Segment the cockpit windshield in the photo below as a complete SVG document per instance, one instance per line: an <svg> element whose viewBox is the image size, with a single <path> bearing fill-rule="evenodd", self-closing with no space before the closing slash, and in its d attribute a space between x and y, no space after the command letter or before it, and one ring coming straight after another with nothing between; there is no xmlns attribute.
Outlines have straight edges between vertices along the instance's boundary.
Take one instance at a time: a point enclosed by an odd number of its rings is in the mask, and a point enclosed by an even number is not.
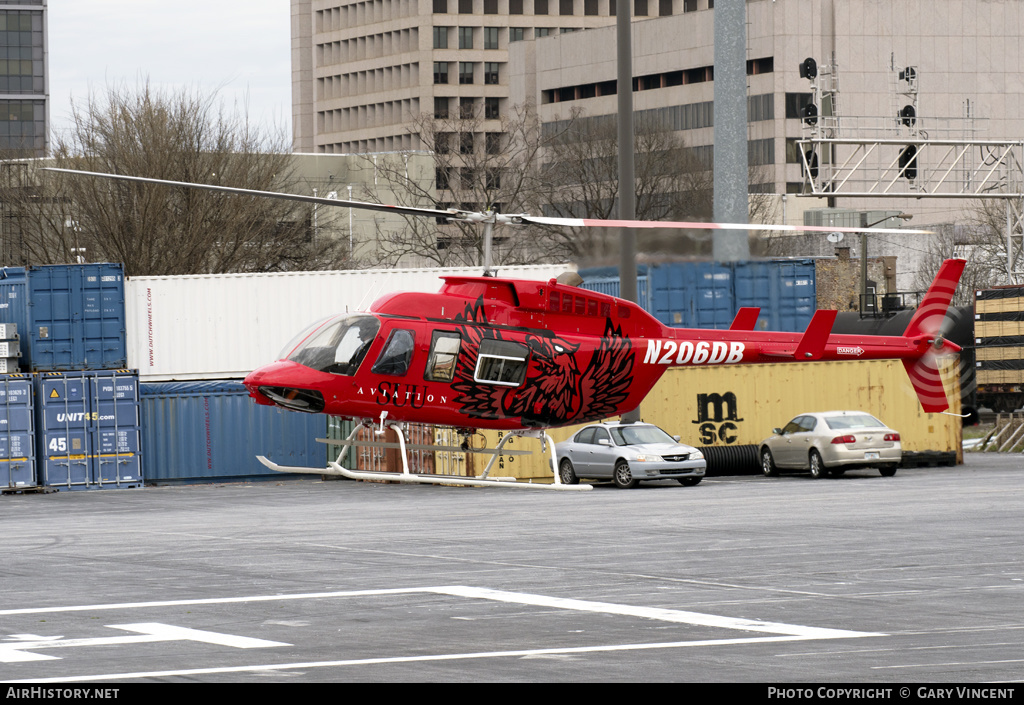
<svg viewBox="0 0 1024 705"><path fill-rule="evenodd" d="M290 352L286 350L286 359L319 371L345 375L354 375L381 326L379 320L371 315L353 315L334 318L317 324L303 333L307 336Z"/></svg>

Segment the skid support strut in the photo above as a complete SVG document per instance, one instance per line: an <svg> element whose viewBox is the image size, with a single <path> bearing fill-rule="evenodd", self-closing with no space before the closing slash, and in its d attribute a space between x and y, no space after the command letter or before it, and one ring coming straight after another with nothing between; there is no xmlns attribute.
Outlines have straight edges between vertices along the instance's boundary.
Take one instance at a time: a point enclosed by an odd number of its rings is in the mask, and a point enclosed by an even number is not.
<svg viewBox="0 0 1024 705"><path fill-rule="evenodd" d="M557 470L554 442L544 430L521 430L511 431L500 441L492 456L480 478L413 473L409 468L404 424L386 422L387 412L383 412L377 422L360 419L346 440L339 443L343 447L336 461L329 461L327 469L290 466L281 466L262 456L256 456L262 464L272 470L287 473L299 473L341 476L356 480L388 481L415 484L433 484L459 486L485 486L572 491L586 491L592 489L590 484L567 485L562 483ZM519 481L512 477L490 477L490 472L505 444L515 437L532 437L540 440L542 452L549 453L549 461L554 483ZM350 448L357 445L356 436L363 428L372 428L376 436L382 436L388 428L395 430L402 459L402 469L401 473L351 470L342 466Z"/></svg>

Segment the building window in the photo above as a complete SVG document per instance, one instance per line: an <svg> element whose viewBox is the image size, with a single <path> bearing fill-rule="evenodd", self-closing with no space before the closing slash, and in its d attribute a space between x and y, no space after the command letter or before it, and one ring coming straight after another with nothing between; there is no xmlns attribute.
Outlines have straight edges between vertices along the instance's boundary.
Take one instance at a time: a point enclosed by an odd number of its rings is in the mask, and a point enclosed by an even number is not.
<svg viewBox="0 0 1024 705"><path fill-rule="evenodd" d="M469 132L465 132L460 134L460 154L467 155L473 154L474 150L474 134Z"/></svg>
<svg viewBox="0 0 1024 705"><path fill-rule="evenodd" d="M799 119L802 117L801 112L804 107L812 102L812 93L786 93L785 99L786 107L786 119Z"/></svg>
<svg viewBox="0 0 1024 705"><path fill-rule="evenodd" d="M484 50L495 50L499 49L499 39L500 27L484 27Z"/></svg>
<svg viewBox="0 0 1024 705"><path fill-rule="evenodd" d="M434 84L449 84L449 62L434 62Z"/></svg>
<svg viewBox="0 0 1024 705"><path fill-rule="evenodd" d="M498 0L484 0L484 14L489 15L494 15L498 14Z"/></svg>
<svg viewBox="0 0 1024 705"><path fill-rule="evenodd" d="M448 49L448 27L440 26L435 26L433 29L433 49Z"/></svg>
<svg viewBox="0 0 1024 705"><path fill-rule="evenodd" d="M523 0L509 0L509 15L523 15Z"/></svg>
<svg viewBox="0 0 1024 705"><path fill-rule="evenodd" d="M474 83L474 64L471 62L459 62L459 83L463 85L472 84Z"/></svg>
<svg viewBox="0 0 1024 705"><path fill-rule="evenodd" d="M474 117L476 110L476 99L472 97L461 97L459 100L459 118L465 120L471 119Z"/></svg>
<svg viewBox="0 0 1024 705"><path fill-rule="evenodd" d="M453 133L445 132L437 132L435 138L434 151L438 154L447 154L451 152L452 137Z"/></svg>
<svg viewBox="0 0 1024 705"><path fill-rule="evenodd" d="M634 0L634 15L638 17L648 15L648 0Z"/></svg>
<svg viewBox="0 0 1024 705"><path fill-rule="evenodd" d="M500 113L499 104L500 106L499 98L495 97L487 97L485 100L485 113L484 117L487 119L496 119L500 117Z"/></svg>
<svg viewBox="0 0 1024 705"><path fill-rule="evenodd" d="M574 14L574 0L559 0L559 14L563 16L570 16Z"/></svg>
<svg viewBox="0 0 1024 705"><path fill-rule="evenodd" d="M433 0L433 12L439 14L448 14L448 0Z"/></svg>
<svg viewBox="0 0 1024 705"><path fill-rule="evenodd" d="M697 0L683 0L683 13L695 12L698 8Z"/></svg>
<svg viewBox="0 0 1024 705"><path fill-rule="evenodd" d="M584 14L588 16L595 16L599 14L599 4L598 0L584 0Z"/></svg>
<svg viewBox="0 0 1024 705"><path fill-rule="evenodd" d="M484 83L488 85L499 85L499 72L500 62L484 62Z"/></svg>
<svg viewBox="0 0 1024 705"><path fill-rule="evenodd" d="M485 145L486 153L490 155L500 154L502 151L502 143L503 133L486 133L485 138Z"/></svg>
<svg viewBox="0 0 1024 705"><path fill-rule="evenodd" d="M543 27L535 28L535 37L540 37L549 36L552 32L553 28Z"/></svg>
<svg viewBox="0 0 1024 705"><path fill-rule="evenodd" d="M451 188L450 183L450 167L439 167L435 169L435 176L436 188L439 190L447 190Z"/></svg>
<svg viewBox="0 0 1024 705"><path fill-rule="evenodd" d="M659 16L672 16L672 0L659 0Z"/></svg>
<svg viewBox="0 0 1024 705"><path fill-rule="evenodd" d="M458 0L458 8L459 14L473 14L473 0Z"/></svg>
<svg viewBox="0 0 1024 705"><path fill-rule="evenodd" d="M434 117L438 119L445 119L449 117L449 98L445 97L434 97Z"/></svg>
<svg viewBox="0 0 1024 705"><path fill-rule="evenodd" d="M458 49L473 49L473 27L458 27Z"/></svg>
<svg viewBox="0 0 1024 705"><path fill-rule="evenodd" d="M510 27L509 30L509 42L521 41L525 39L525 28L517 27Z"/></svg>
<svg viewBox="0 0 1024 705"><path fill-rule="evenodd" d="M534 15L548 15L548 0L534 0Z"/></svg>

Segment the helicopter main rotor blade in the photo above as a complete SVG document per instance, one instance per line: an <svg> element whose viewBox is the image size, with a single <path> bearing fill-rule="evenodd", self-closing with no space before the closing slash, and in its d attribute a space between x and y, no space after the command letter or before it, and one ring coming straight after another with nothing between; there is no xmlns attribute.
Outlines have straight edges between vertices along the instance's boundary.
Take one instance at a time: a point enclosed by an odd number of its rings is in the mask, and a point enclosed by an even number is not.
<svg viewBox="0 0 1024 705"><path fill-rule="evenodd" d="M303 202L335 207L345 207L384 212L446 218L454 220L472 220L477 214L454 210L443 210L382 204L340 199L247 189L232 187L167 180L88 171L50 167L45 167L41 170L54 172L119 180L188 188L246 196L266 197Z"/></svg>
<svg viewBox="0 0 1024 705"><path fill-rule="evenodd" d="M893 228L868 228L825 226L782 225L764 224L735 224L731 223L623 220L522 216L515 216L517 222L570 227L584 227L652 229L657 228L680 229L721 229L757 231L761 230L791 232L835 232L852 233L869 232L873 234L932 234L932 231L924 230Z"/></svg>
<svg viewBox="0 0 1024 705"><path fill-rule="evenodd" d="M532 216L525 214L503 214L491 212L476 212L453 209L445 210L374 203L222 186L52 167L42 167L45 171L126 181L172 186L247 196L275 198L335 207L343 207L408 215L432 217L465 222L512 224L532 224L569 227L587 227L653 229L658 228L697 230L714 229L793 232L827 232L858 233L868 231L874 234L933 234L928 230L892 228L873 228L758 224L596 219Z"/></svg>

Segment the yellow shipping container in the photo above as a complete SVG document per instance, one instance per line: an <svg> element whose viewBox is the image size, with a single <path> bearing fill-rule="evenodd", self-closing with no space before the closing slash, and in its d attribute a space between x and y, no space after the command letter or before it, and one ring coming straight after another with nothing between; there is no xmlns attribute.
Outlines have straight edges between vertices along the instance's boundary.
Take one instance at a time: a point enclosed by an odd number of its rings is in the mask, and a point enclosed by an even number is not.
<svg viewBox="0 0 1024 705"><path fill-rule="evenodd" d="M670 368L641 405L642 420L658 425L693 446L733 446L756 445L795 416L805 412L849 409L869 412L900 433L904 452L955 452L958 463L962 462L962 419L951 414L928 414L923 411L901 361L878 360L679 368ZM540 443L534 439L523 438L510 441L505 447L537 451L530 456L503 456L490 473L522 478L552 478L547 455L540 454ZM960 413L960 389L955 356L943 360L943 378L952 413ZM569 438L580 426L549 431L555 442ZM472 461L475 474L483 472L488 456L475 456ZM484 432L489 446L494 447L503 434L496 432Z"/></svg>

